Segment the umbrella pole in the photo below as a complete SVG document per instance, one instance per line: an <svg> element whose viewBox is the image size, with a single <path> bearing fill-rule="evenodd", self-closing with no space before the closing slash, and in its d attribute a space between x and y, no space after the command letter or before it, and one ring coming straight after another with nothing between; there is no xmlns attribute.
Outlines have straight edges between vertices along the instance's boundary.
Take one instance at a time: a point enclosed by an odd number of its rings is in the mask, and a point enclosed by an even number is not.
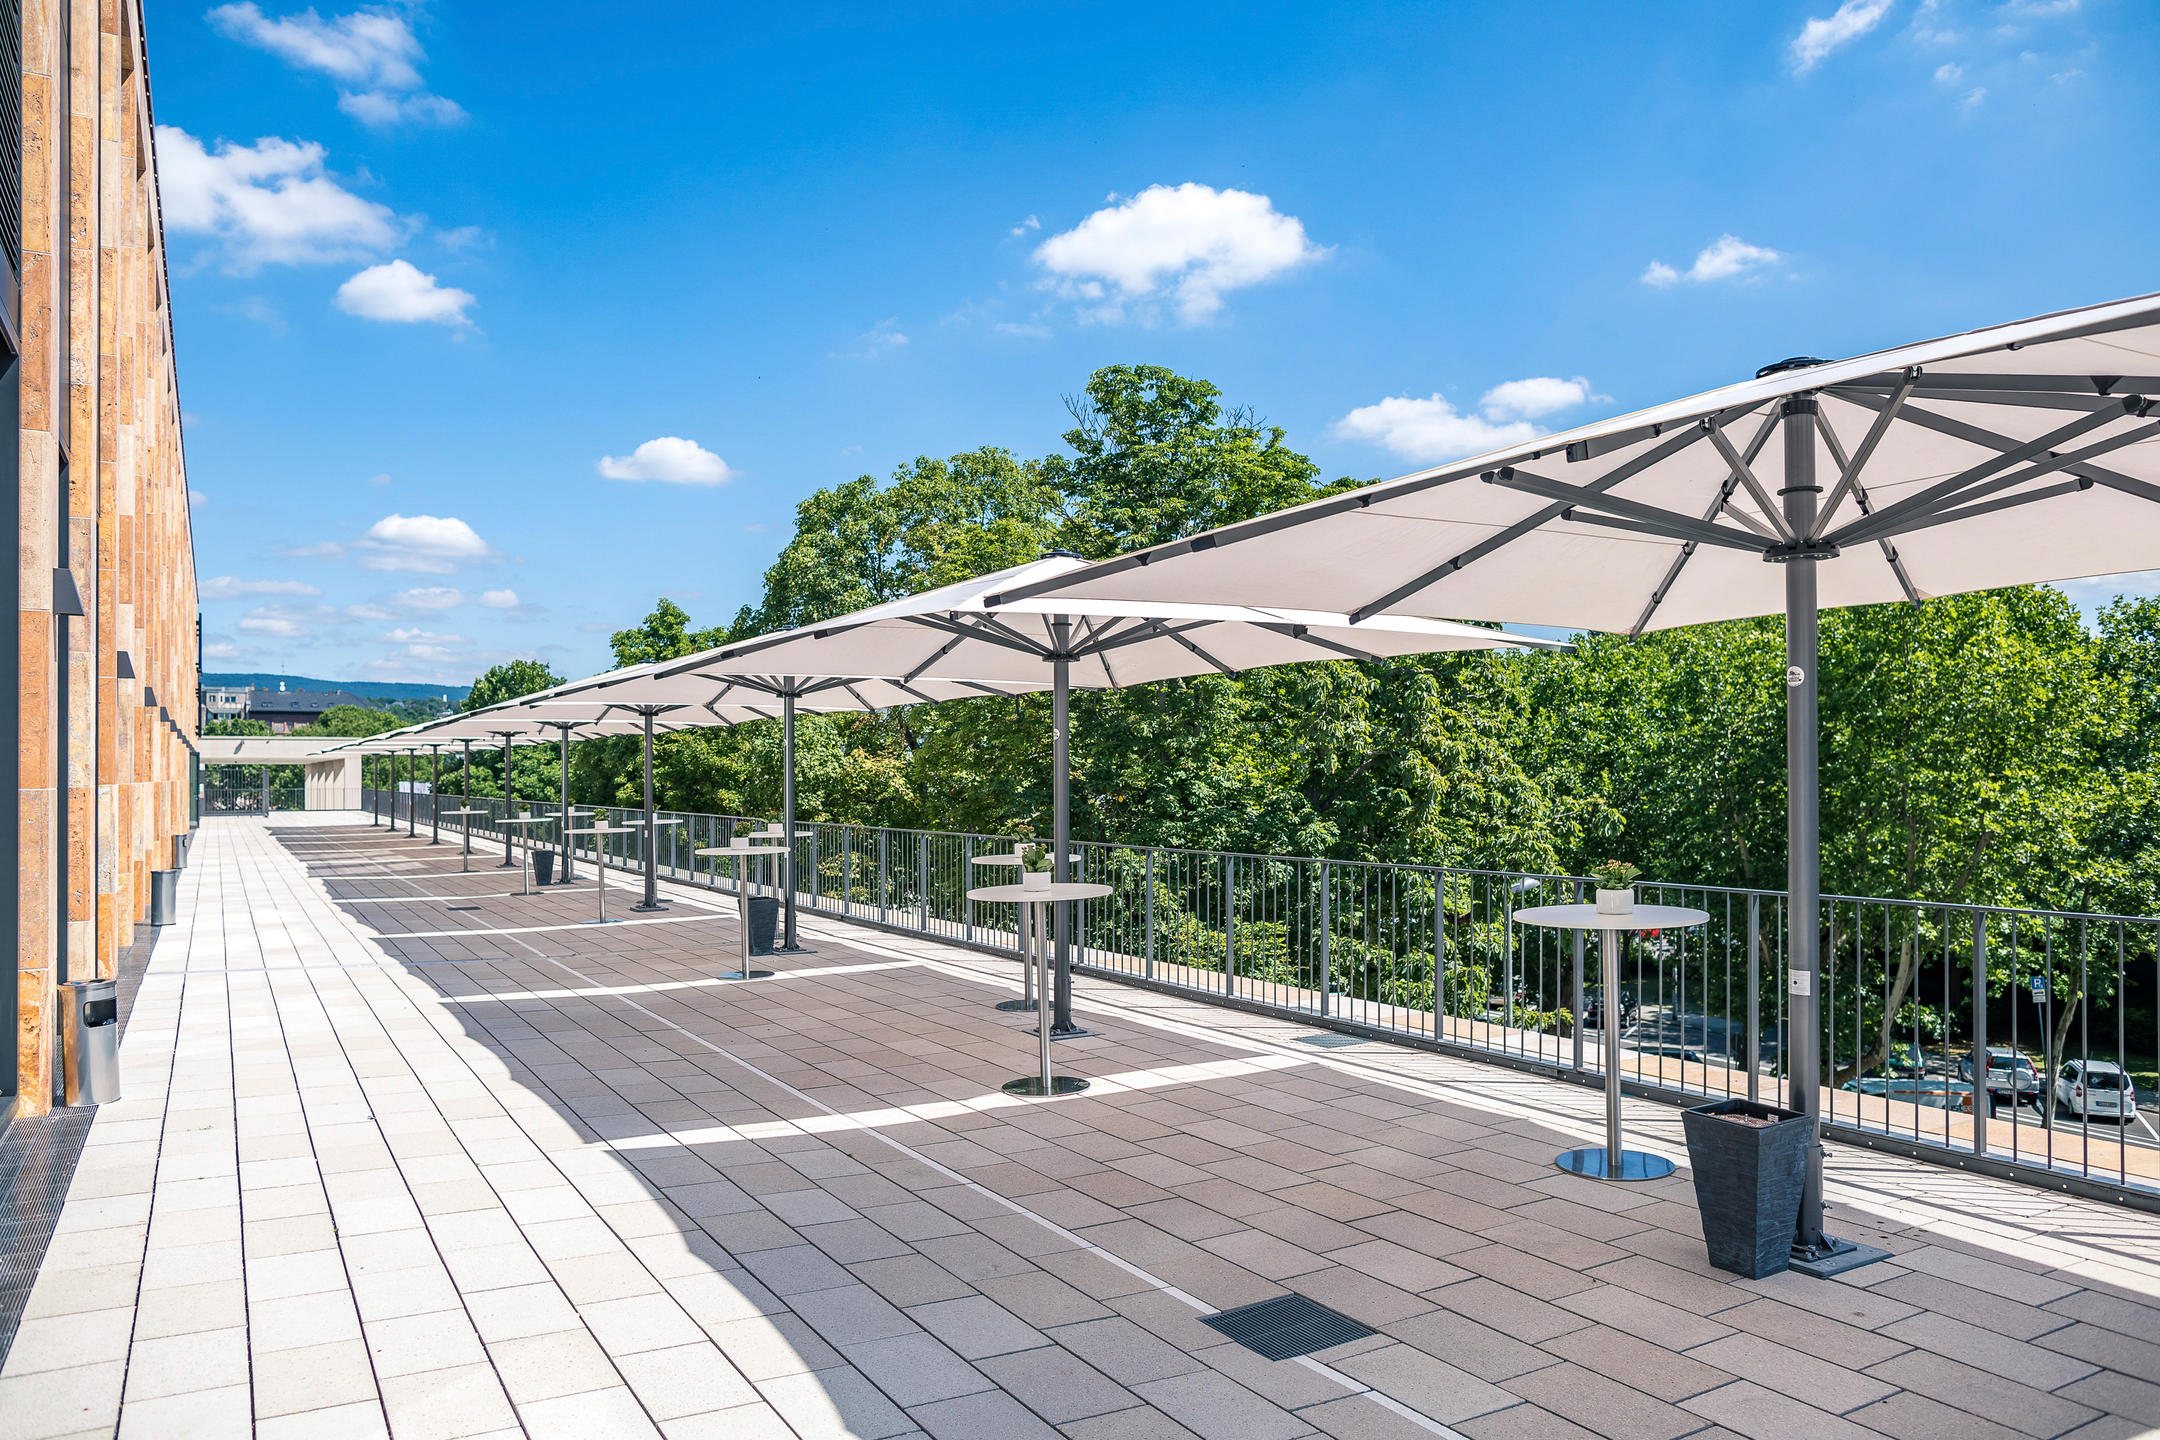
<svg viewBox="0 0 2160 1440"><path fill-rule="evenodd" d="M792 954L800 949L797 932L795 857L795 768L796 700L792 684L783 695L783 792L782 816L784 863L781 869L784 882L782 889L783 927L779 950Z"/></svg>
<svg viewBox="0 0 2160 1440"><path fill-rule="evenodd" d="M1787 1104L1810 1117L1811 1135L1792 1254L1794 1268L1822 1277L1887 1257L1885 1252L1828 1237L1822 1230L1824 1151L1821 1142L1821 1024L1819 738L1819 610L1817 557L1797 553L1785 565L1787 674L1788 863ZM1784 401L1784 517L1793 535L1812 540L1816 529L1820 488L1816 482L1817 399L1805 394Z"/></svg>
<svg viewBox="0 0 2160 1440"><path fill-rule="evenodd" d="M509 868L515 864L522 865L513 858L512 843L512 832L508 823L512 815L511 770L511 732L505 730L502 734L503 766L503 808L502 812L504 849L503 859L499 868Z"/></svg>
<svg viewBox="0 0 2160 1440"><path fill-rule="evenodd" d="M1072 622L1065 616L1054 616L1050 622L1056 655L1053 665L1053 884L1067 884L1070 837L1068 758L1070 688L1068 651ZM1061 1035L1075 1031L1071 1015L1070 941L1071 903L1063 901L1052 906L1055 959L1053 1033Z"/></svg>
<svg viewBox="0 0 2160 1440"><path fill-rule="evenodd" d="M408 806L408 838L417 838L417 749L407 751L408 757Z"/></svg>
<svg viewBox="0 0 2160 1440"><path fill-rule="evenodd" d="M430 802L431 822L431 845L440 844L439 823L440 818L439 801L440 777L440 745L431 746L432 770Z"/></svg>
<svg viewBox="0 0 2160 1440"><path fill-rule="evenodd" d="M560 800L561 818L559 826L559 840L562 856L560 880L567 885L571 880L571 803L568 788L567 744L569 728L568 724L558 724L558 734L560 773Z"/></svg>
<svg viewBox="0 0 2160 1440"><path fill-rule="evenodd" d="M643 900L634 910L647 912L666 910L657 897L656 837L653 763L653 738L654 710L647 706L643 711L644 726L642 740L645 866Z"/></svg>

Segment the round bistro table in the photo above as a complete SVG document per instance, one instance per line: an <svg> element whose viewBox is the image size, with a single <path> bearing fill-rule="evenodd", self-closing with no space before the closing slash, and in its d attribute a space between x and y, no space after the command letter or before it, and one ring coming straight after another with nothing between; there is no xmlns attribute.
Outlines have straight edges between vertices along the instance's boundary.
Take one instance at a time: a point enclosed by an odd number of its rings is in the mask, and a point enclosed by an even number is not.
<svg viewBox="0 0 2160 1440"><path fill-rule="evenodd" d="M738 904L739 967L736 971L723 973L715 977L724 980L752 980L772 977L774 971L752 969L748 903L751 884L747 865L738 865L735 888ZM695 849L694 857L732 857L740 860L765 859L776 867L783 866L788 858L785 851L768 844L755 844L739 840L723 846Z"/></svg>
<svg viewBox="0 0 2160 1440"><path fill-rule="evenodd" d="M532 894L530 858L534 843L528 834L517 864L521 870L521 895ZM505 826L526 826L553 823L560 818L555 815L528 815L516 817L505 817L501 823ZM506 829L506 850L510 845L510 832Z"/></svg>
<svg viewBox="0 0 2160 1440"><path fill-rule="evenodd" d="M1675 1164L1658 1156L1623 1149L1621 1114L1622 1078L1618 1060L1620 936L1624 933L1685 928L1705 924L1710 917L1706 911L1674 906L1637 906L1625 913L1603 913L1594 903L1535 907L1515 912L1515 920L1521 924L1601 932L1603 1062L1606 1081L1606 1141L1604 1146L1574 1149L1556 1156L1555 1166L1576 1175L1619 1181L1644 1181L1674 1174Z"/></svg>
<svg viewBox="0 0 2160 1440"><path fill-rule="evenodd" d="M1033 889L1020 884L988 886L967 891L966 899L986 903L1016 903L1021 905L1020 932L1024 943L1030 924L1029 910L1036 912L1032 918L1038 941L1034 949L1037 996L1042 997L1041 1011L1047 1016L1051 982L1049 971L1049 946L1039 940L1050 933L1048 910L1050 905L1104 897L1113 892L1107 884L1071 882ZM1004 1082L1003 1091L1020 1096L1049 1096L1077 1093L1089 1087L1086 1079L1054 1075L1051 1066L1051 1025L1047 1018L1038 1021L1039 1073Z"/></svg>
<svg viewBox="0 0 2160 1440"><path fill-rule="evenodd" d="M1039 1007L1035 989L1035 969L1026 957L1049 942L1046 936L1034 927L1034 920L1040 918L1039 907L1025 905L1021 912L1021 942L1023 958L1023 995L1019 998L995 1002L994 1009L1010 1012L1033 1012ZM1023 862L1019 852L971 857L971 864L980 866L1020 867ZM1068 857L1070 862L1078 862L1080 857L1076 854Z"/></svg>
<svg viewBox="0 0 2160 1440"><path fill-rule="evenodd" d="M471 850L471 816L490 813L480 808L464 808L442 813L454 817L463 817L463 841L461 855L461 873L469 873Z"/></svg>
<svg viewBox="0 0 2160 1440"><path fill-rule="evenodd" d="M624 922L620 917L608 917L605 912L605 894L608 887L605 878L606 865L600 855L600 841L596 837L595 882L598 899L598 911L597 918L580 923L588 925L601 925ZM568 831L569 835L588 835L602 837L613 834L633 833L638 827L612 826L602 823L586 829L575 829Z"/></svg>

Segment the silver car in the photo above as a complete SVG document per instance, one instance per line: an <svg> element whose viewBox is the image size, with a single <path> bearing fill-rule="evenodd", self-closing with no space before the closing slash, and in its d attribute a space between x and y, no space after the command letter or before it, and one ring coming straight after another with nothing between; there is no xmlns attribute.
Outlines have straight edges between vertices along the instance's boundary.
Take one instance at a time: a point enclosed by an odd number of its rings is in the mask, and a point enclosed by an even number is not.
<svg viewBox="0 0 2160 1440"><path fill-rule="evenodd" d="M2136 1090L2122 1068L2113 1062L2097 1060L2070 1060L2062 1066L2056 1082L2056 1102L2059 1110L2075 1118L2113 1119L2127 1125L2137 1117Z"/></svg>

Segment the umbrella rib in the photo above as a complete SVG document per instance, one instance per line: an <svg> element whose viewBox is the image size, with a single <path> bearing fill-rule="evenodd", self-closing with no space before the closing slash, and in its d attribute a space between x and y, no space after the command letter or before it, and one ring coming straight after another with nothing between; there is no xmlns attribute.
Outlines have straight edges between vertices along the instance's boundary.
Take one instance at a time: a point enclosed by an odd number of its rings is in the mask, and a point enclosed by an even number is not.
<svg viewBox="0 0 2160 1440"><path fill-rule="evenodd" d="M1215 621L1186 621L1172 626L1155 619L1142 619L1129 628L1107 638L1093 648L1094 654L1121 648L1165 635L1182 634L1205 628Z"/></svg>
<svg viewBox="0 0 2160 1440"><path fill-rule="evenodd" d="M2034 502L2089 490L2100 482L2083 478L2077 478L2020 495L2008 496L1950 510L1939 511L1915 521L1904 533L1956 522Z"/></svg>
<svg viewBox="0 0 2160 1440"><path fill-rule="evenodd" d="M1918 383L1921 372L1915 367L1908 371L1903 381L1890 395L1887 405L1877 412L1863 441L1850 460L1844 457L1834 431L1818 405L1817 425L1841 470L1839 481L1818 515L1810 539L1819 538L1827 531L1829 522L1848 493L1855 493L1864 514L1868 509L1865 493L1858 490L1859 475Z"/></svg>
<svg viewBox="0 0 2160 1440"><path fill-rule="evenodd" d="M1789 543L1797 538L1745 459L1733 447L1721 428L1706 420L1703 425L1710 440L1726 461L1730 471L1748 491L1775 532L1779 540Z"/></svg>
<svg viewBox="0 0 2160 1440"><path fill-rule="evenodd" d="M863 695L857 690L853 682L844 680L839 682L839 686L866 711L874 711L879 708L867 701Z"/></svg>
<svg viewBox="0 0 2160 1440"><path fill-rule="evenodd" d="M1872 503L1857 477L1895 409L1900 408L1909 391L1902 388L1892 399L1892 407L1878 413L1856 461L1848 458L1822 407L1818 406L1815 417L1817 430L1841 471L1841 479L1828 509L1833 510L1848 488L1863 516L1873 513ZM1908 601L1916 603L1921 599L1894 546L1886 538L1877 544ZM1828 513L1827 509L1819 519L1810 538L1820 539Z"/></svg>
<svg viewBox="0 0 2160 1440"><path fill-rule="evenodd" d="M1943 398L1938 392L1956 390L2035 393L2086 394L2112 398L2130 394L2160 394L2160 377L2146 376L2070 375L2011 375L1976 373L1932 372L1922 379L1917 389L1930 399ZM1886 374L1842 382L1839 388L1896 388L1896 382ZM2051 335L2051 341L2070 337Z"/></svg>
<svg viewBox="0 0 2160 1440"><path fill-rule="evenodd" d="M1373 601L1350 612L1348 619L1354 625L1385 611L1406 598L1498 550L1560 516L1567 506L1547 506ZM1593 489L1609 489L1701 440L1705 434L1699 425L1678 431L1638 457L1626 462L1593 484Z"/></svg>
<svg viewBox="0 0 2160 1440"><path fill-rule="evenodd" d="M1213 656L1183 634L1163 626L1158 621L1148 621L1149 625L1161 634L1179 644L1226 676L1235 676L1238 672Z"/></svg>
<svg viewBox="0 0 2160 1440"><path fill-rule="evenodd" d="M1831 536L1826 544L1852 543L1923 527L1910 521L1921 520L2047 474L2061 471L2099 482L2108 472L2089 474L2081 473L2084 461L2160 434L2160 422L2155 422L2061 455L2051 454L2021 470L1966 487L1927 506L1907 510L1901 515L1893 515L1896 506L1846 527L1840 536Z"/></svg>
<svg viewBox="0 0 2160 1440"><path fill-rule="evenodd" d="M1091 618L1087 616L1079 616L1079 621L1088 642L1077 652L1082 655L1091 655L1100 666L1106 681L1112 689L1122 688L1109 662L1106 649L1096 647L1096 641L1104 632L1099 630Z"/></svg>
<svg viewBox="0 0 2160 1440"><path fill-rule="evenodd" d="M2132 411L2136 401L2128 401L2115 415L2102 408L2031 441L2017 443L1972 426L1972 433L1961 437L1976 443L2010 446L1976 465L1901 500L1825 539L1824 543L1841 546L1876 533L1891 533L1909 515L1938 507L1942 501L1972 498L1971 489L1991 476L2046 453ZM1946 418L1907 403L1902 412L1905 417L1921 425ZM1870 407L1889 402L1855 397Z"/></svg>
<svg viewBox="0 0 2160 1440"><path fill-rule="evenodd" d="M1658 507L1570 485L1509 467L1487 477L1490 483L1567 502L1562 518L1573 519L1568 512L1578 508L1600 511L1635 522L1644 532L1682 541L1692 538L1762 554L1765 547L1750 537L1744 537L1710 523Z"/></svg>
<svg viewBox="0 0 2160 1440"><path fill-rule="evenodd" d="M1040 648L1007 638L995 631L975 625L929 615L914 615L903 617L907 622L954 635L956 639L940 650L935 658L940 658L963 641L976 640L1024 653L1035 659L1044 658Z"/></svg>
<svg viewBox="0 0 2160 1440"><path fill-rule="evenodd" d="M1279 622L1254 622L1258 628L1362 662L1382 663L1382 657L1329 640L1311 635L1305 626Z"/></svg>
<svg viewBox="0 0 2160 1440"><path fill-rule="evenodd" d="M903 683L911 683L959 646L966 637L965 635L956 635L903 677Z"/></svg>
<svg viewBox="0 0 2160 1440"><path fill-rule="evenodd" d="M1629 634L1631 638L1641 635L1698 548L1694 541L1683 545L1681 552L1674 560ZM1775 432L1780 420L1779 413L1774 409L1766 414L1743 454L1750 461L1759 454ZM1704 518L1710 520L1722 509L1727 509L1731 492L1737 477L1729 473L1720 485L1717 497L1708 508ZM1738 518L1741 512L1730 510Z"/></svg>

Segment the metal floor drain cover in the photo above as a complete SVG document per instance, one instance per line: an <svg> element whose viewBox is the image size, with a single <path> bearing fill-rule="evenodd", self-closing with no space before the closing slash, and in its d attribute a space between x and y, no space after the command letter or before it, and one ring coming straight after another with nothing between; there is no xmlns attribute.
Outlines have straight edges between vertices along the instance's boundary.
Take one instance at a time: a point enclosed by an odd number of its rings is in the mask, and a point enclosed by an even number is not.
<svg viewBox="0 0 2160 1440"><path fill-rule="evenodd" d="M1202 1317L1203 1323L1270 1360L1286 1360L1375 1335L1375 1331L1303 1296L1292 1294Z"/></svg>
<svg viewBox="0 0 2160 1440"><path fill-rule="evenodd" d="M475 905L452 905L447 908L451 911L479 911L482 907Z"/></svg>
<svg viewBox="0 0 2160 1440"><path fill-rule="evenodd" d="M1297 1042L1323 1048L1339 1048L1367 1043L1366 1037L1341 1033L1328 1033L1317 1035L1296 1037Z"/></svg>

